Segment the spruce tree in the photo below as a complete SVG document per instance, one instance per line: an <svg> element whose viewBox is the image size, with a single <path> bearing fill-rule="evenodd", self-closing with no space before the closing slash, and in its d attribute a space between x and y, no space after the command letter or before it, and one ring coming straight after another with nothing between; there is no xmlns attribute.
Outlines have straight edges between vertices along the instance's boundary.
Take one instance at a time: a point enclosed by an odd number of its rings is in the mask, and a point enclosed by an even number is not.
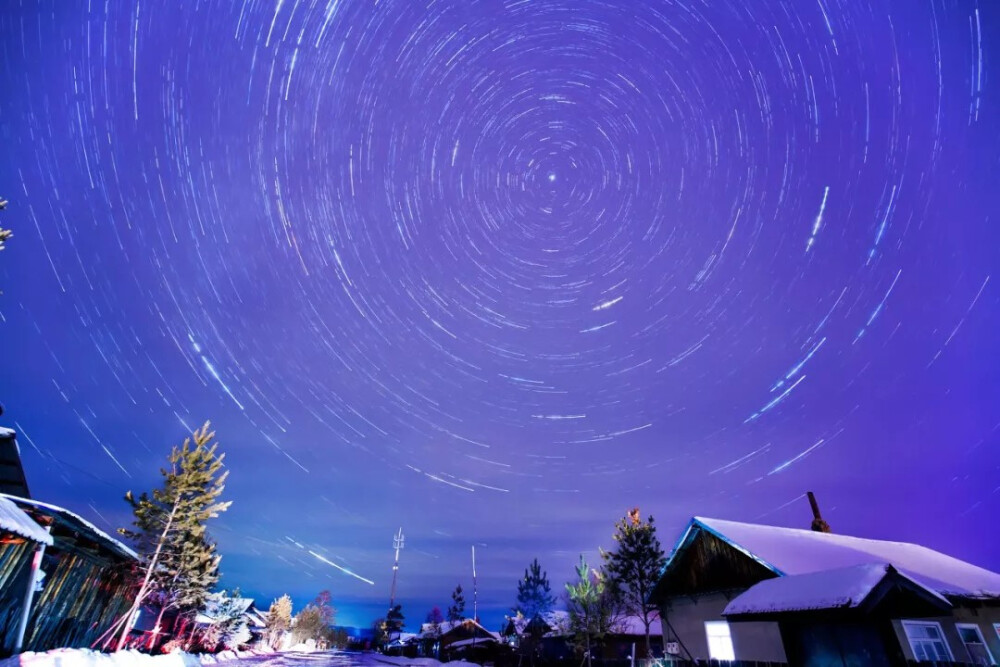
<svg viewBox="0 0 1000 667"><path fill-rule="evenodd" d="M393 634L399 635L401 633L404 626L404 616L401 610L401 605L395 604L387 613L385 622L388 635L391 640Z"/></svg>
<svg viewBox="0 0 1000 667"><path fill-rule="evenodd" d="M465 599L461 585L458 585L451 595L453 603L449 606L447 613L447 620L452 623L456 623L464 620Z"/></svg>
<svg viewBox="0 0 1000 667"><path fill-rule="evenodd" d="M518 582L517 604L512 611L520 613L530 621L536 616L550 612L554 605L555 599L551 593L550 584L546 572L542 571L536 557L525 571L524 578Z"/></svg>
<svg viewBox="0 0 1000 667"><path fill-rule="evenodd" d="M215 544L207 537L205 522L226 510L232 503L220 501L228 474L223 469L225 455L217 452L218 444L212 442L215 436L207 422L179 447L174 447L169 457L169 467L161 470L164 484L150 494L145 492L137 498L130 492L125 496L134 514L133 528L118 531L133 541L139 556L139 567L136 572L137 593L128 614L118 621L123 625L117 646L120 651L125 644L132 619L144 603L153 601L159 604L161 617L166 609L178 609L190 613L202 607L210 589L217 581L220 557L215 552Z"/></svg>
<svg viewBox="0 0 1000 667"><path fill-rule="evenodd" d="M605 563L604 569L608 580L607 584L617 590L628 613L639 617L644 624L646 657L651 655L649 632L650 623L657 617L657 607L648 601L667 559L655 532L654 520L651 515L645 523L641 519L637 507L624 518L617 522L614 537L616 544L614 551L602 553Z"/></svg>

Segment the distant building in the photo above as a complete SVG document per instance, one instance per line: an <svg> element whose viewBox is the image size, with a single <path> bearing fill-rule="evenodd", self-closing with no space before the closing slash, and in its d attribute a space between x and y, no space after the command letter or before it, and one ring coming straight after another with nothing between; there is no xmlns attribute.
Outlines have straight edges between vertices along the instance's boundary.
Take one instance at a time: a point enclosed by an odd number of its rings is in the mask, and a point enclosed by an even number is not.
<svg viewBox="0 0 1000 667"><path fill-rule="evenodd" d="M444 661L463 659L472 662L494 661L500 653L509 653L509 649L501 643L500 635L489 631L472 618L454 622L428 623L423 624L420 633L412 640L419 648L419 653L427 657L434 657Z"/></svg>
<svg viewBox="0 0 1000 667"><path fill-rule="evenodd" d="M947 661L993 664L1000 654L1000 575L916 544L864 539L824 532L759 525L696 517L689 523L671 553L651 598L660 608L665 651L682 659L754 660L803 665L898 665L910 660ZM829 530L821 520L813 525Z"/></svg>
<svg viewBox="0 0 1000 667"><path fill-rule="evenodd" d="M531 652L543 661L564 660L572 658L574 654L571 642L570 617L568 612L561 610L553 610L530 618L519 614L512 617L507 617L500 635L502 641L523 656L525 652Z"/></svg>

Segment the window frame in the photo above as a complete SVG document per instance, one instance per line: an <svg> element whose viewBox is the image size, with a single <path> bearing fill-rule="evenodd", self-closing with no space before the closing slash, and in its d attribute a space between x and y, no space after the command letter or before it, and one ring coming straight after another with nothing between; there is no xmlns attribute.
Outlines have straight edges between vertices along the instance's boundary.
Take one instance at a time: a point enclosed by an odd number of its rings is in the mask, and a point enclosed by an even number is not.
<svg viewBox="0 0 1000 667"><path fill-rule="evenodd" d="M945 635L941 623L937 621L917 620L901 620L903 631L914 658L919 661L920 659L914 646L913 641L907 629L909 627L933 626L937 628L942 643L948 655L948 661L955 661L953 653Z"/></svg>
<svg viewBox="0 0 1000 667"><path fill-rule="evenodd" d="M961 629L971 629L975 631L979 639L979 641L983 646L992 666L997 664L992 652L978 624L965 622L966 623L956 623L956 630L959 635L959 639L968 653L967 644L961 636ZM1000 628L996 627L1000 624L994 624L994 628L1000 635ZM970 653L969 658L973 659Z"/></svg>
<svg viewBox="0 0 1000 667"><path fill-rule="evenodd" d="M736 660L735 651L735 646L733 642L731 628L730 624L725 620L712 620L710 621L704 621L704 627L709 655L710 660L728 661ZM710 627L724 627L726 631L725 636L728 641L729 655L732 657L725 657L713 655L712 646L712 641L713 637L719 639L723 636L719 634L714 635L710 633Z"/></svg>

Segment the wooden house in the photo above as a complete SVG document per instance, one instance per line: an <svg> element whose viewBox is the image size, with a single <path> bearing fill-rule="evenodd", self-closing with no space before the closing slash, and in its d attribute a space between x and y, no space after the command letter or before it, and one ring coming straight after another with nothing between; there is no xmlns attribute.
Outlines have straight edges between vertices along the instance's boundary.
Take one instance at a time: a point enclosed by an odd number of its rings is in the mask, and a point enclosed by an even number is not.
<svg viewBox="0 0 1000 667"><path fill-rule="evenodd" d="M425 655L436 657L443 661L463 659L474 662L493 661L499 654L509 652L509 648L503 645L498 634L488 631L474 619L464 619L460 621L424 625L417 641L426 648L422 651Z"/></svg>
<svg viewBox="0 0 1000 667"><path fill-rule="evenodd" d="M821 531L826 525L816 514L820 530L803 530L696 517L691 520L674 547L651 598L660 609L665 652L682 659L750 660L801 665L898 665L912 659L993 664L1000 652L1000 575L916 544L858 538Z"/></svg>
<svg viewBox="0 0 1000 667"><path fill-rule="evenodd" d="M7 527L0 542L0 650L7 655L20 650L41 651L58 647L86 647L96 640L129 607L131 589L126 575L137 557L133 551L86 520L67 509L30 499L0 494L0 501L7 510L2 512L10 524L12 507L37 527L32 535L24 535L28 524L23 521L21 540Z"/></svg>

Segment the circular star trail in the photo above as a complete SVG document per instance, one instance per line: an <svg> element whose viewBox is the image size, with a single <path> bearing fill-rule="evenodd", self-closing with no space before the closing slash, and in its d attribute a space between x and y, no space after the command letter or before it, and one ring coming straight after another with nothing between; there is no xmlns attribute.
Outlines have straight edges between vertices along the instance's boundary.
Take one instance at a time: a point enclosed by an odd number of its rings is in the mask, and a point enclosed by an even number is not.
<svg viewBox="0 0 1000 667"><path fill-rule="evenodd" d="M85 508L113 527L126 520L119 493L151 485L168 446L210 418L229 457L233 509L217 528L229 581L266 595L331 586L344 600L382 600L393 531L402 523L409 539L398 590L416 606L440 604L465 570L469 544L479 544L486 608L506 608L518 571L536 554L560 582L579 553L607 543L613 521L633 504L657 515L666 544L692 513L805 525L802 493L816 490L831 521L846 532L918 540L985 563L1000 551L966 536L1000 507L996 485L1000 436L997 192L998 98L995 91L998 15L988 3L926 2L403 1L141 2L24 4L1 12L0 194L12 201L1 222L16 231L0 261L4 396L37 495Z"/></svg>

